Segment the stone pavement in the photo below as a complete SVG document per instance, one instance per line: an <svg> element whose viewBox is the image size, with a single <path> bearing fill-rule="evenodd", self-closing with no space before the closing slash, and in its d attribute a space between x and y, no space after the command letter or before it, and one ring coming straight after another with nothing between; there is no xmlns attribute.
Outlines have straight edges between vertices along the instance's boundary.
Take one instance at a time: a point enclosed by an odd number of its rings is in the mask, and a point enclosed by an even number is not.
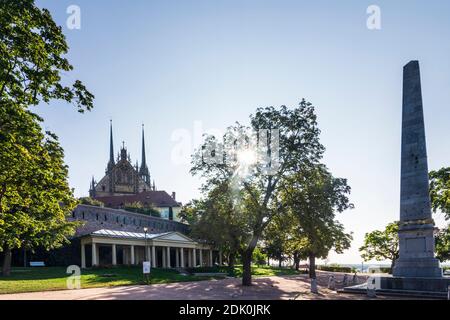
<svg viewBox="0 0 450 320"><path fill-rule="evenodd" d="M254 278L254 285L250 287L241 287L241 279L229 278L220 280L185 282L166 284L159 284L147 286L143 285L83 289L79 290L70 290L12 294L0 295L0 300L198 300L223 300L227 299L234 300L270 300L274 299L293 300L307 300L328 299L335 300L339 299L346 300L350 299L355 300L368 299L365 295L343 294L327 289L328 279L332 273L324 272L318 272L317 277L319 289L319 294L310 294L309 289L309 280L307 275L260 277ZM336 280L342 282L343 274L335 274ZM365 282L365 275L358 279ZM376 299L387 299L387 297L380 297Z"/></svg>

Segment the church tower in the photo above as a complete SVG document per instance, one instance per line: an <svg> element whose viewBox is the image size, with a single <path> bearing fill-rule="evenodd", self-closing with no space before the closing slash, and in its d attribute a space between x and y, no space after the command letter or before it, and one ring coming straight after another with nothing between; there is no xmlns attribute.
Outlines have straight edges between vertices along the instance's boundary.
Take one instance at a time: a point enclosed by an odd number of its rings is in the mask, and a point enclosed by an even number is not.
<svg viewBox="0 0 450 320"><path fill-rule="evenodd" d="M144 124L142 124L142 153L141 166L139 170L139 174L142 179L146 184L151 185L150 175L148 167L146 163L145 145L144 130Z"/></svg>
<svg viewBox="0 0 450 320"><path fill-rule="evenodd" d="M110 154L109 161L107 165L106 174L107 174L111 171L115 164L114 157L113 140L112 122L112 120L110 120Z"/></svg>

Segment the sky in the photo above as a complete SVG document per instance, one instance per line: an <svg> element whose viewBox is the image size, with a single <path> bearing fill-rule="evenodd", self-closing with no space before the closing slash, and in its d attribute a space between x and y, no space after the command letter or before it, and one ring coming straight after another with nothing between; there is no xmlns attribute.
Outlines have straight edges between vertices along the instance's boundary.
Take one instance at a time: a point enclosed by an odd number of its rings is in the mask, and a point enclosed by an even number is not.
<svg viewBox="0 0 450 320"><path fill-rule="evenodd" d="M402 67L411 60L420 60L429 166L433 170L450 164L449 114L450 98L450 1L379 1L349 0L343 1L191 0L134 0L129 2L112 0L38 0L37 4L50 10L56 22L61 26L71 49L67 56L75 70L64 75L64 81L82 80L95 97L94 111L79 115L72 106L59 102L39 106L38 111L45 119L44 127L59 135L69 169L69 181L77 196L87 196L91 177L102 178L109 156L109 120L113 121L115 154L124 140L133 162L141 158L141 125L145 124L147 163L158 190L176 191L177 199L184 203L199 196L200 180L190 176L188 158L173 157L181 150L186 157L197 146L202 132L217 132L238 121L245 124L257 107L286 105L294 108L303 97L315 106L321 133L321 141L326 148L323 161L335 176L347 178L352 189L351 200L356 207L337 216L354 237L352 247L343 254L331 253L328 261L336 263L362 263L358 250L362 243L364 234L399 219ZM70 15L66 10L71 4L80 7L80 29L69 29L66 22ZM369 29L367 7L377 5L380 9L380 29ZM444 223L443 216L439 214L434 216L439 226Z"/></svg>

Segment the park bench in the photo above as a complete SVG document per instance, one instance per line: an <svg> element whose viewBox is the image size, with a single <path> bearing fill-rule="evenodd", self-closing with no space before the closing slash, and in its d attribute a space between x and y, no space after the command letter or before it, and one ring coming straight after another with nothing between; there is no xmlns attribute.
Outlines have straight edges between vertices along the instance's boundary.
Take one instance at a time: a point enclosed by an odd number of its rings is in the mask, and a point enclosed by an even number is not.
<svg viewBox="0 0 450 320"><path fill-rule="evenodd" d="M45 263L42 261L31 261L30 263L30 267L45 267Z"/></svg>

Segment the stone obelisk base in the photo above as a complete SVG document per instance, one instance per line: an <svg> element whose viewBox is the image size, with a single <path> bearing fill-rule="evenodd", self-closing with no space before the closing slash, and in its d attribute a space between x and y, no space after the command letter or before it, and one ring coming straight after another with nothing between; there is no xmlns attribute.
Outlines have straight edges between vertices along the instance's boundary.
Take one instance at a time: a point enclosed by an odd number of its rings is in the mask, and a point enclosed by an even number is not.
<svg viewBox="0 0 450 320"><path fill-rule="evenodd" d="M394 290L411 291L426 292L447 293L450 285L450 277L423 278L417 277L380 277L380 290Z"/></svg>
<svg viewBox="0 0 450 320"><path fill-rule="evenodd" d="M419 278L437 278L442 277L442 270L440 266L439 260L434 257L434 227L433 223L418 224L414 223L412 224L401 226L399 231L400 253L400 258L396 260L395 266L393 272L393 276L402 278L406 277Z"/></svg>

